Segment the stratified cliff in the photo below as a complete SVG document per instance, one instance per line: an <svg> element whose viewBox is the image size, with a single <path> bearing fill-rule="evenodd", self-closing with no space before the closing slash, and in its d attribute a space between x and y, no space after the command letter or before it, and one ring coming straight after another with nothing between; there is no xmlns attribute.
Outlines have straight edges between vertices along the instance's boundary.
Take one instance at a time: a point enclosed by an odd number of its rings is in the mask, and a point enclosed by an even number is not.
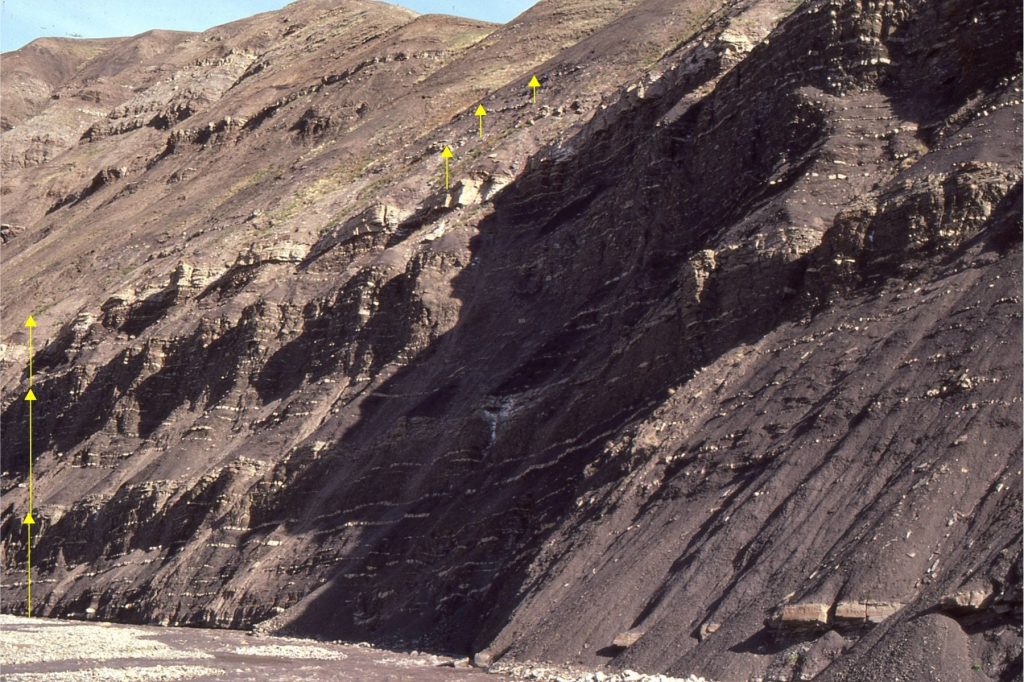
<svg viewBox="0 0 1024 682"><path fill-rule="evenodd" d="M195 35L160 32L102 43L39 42L5 56L3 147L3 605L14 613L25 609L27 430L25 316L36 316L34 606L36 614L268 630L478 654L478 663L528 660L705 675L718 679L1019 679L1021 667L1021 132L1021 5L1007 1L545 0L506 26L410 12L381 3L307 1ZM443 189L442 146L452 147L452 190ZM526 84L535 73L542 85L535 105ZM483 140L473 110L487 108Z"/></svg>

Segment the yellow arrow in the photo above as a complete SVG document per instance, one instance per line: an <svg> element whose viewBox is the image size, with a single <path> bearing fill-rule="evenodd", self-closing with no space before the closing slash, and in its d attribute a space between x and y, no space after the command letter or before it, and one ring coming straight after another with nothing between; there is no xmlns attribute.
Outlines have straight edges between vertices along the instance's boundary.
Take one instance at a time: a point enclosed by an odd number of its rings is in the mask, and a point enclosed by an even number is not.
<svg viewBox="0 0 1024 682"><path fill-rule="evenodd" d="M32 389L29 389L27 394L24 400L28 402L28 422L29 426L28 431L28 450L29 454L28 465L28 500L29 514L31 514L33 507L33 404L37 399Z"/></svg>
<svg viewBox="0 0 1024 682"><path fill-rule="evenodd" d="M30 387L28 394L25 397L29 404L29 513L32 514L32 403L36 401L36 395Z"/></svg>
<svg viewBox="0 0 1024 682"><path fill-rule="evenodd" d="M539 81L534 74L528 84L528 86L532 92L532 100L534 104L536 104L537 98L537 91L541 85Z"/></svg>
<svg viewBox="0 0 1024 682"><path fill-rule="evenodd" d="M31 531L32 527L36 523L32 514L34 501L33 446L33 407L36 397L31 387L33 378L33 356L32 331L37 323L31 315L26 319L25 326L28 330L29 372L29 389L24 399L28 404L28 512L23 520L23 524L26 528L27 536L27 616L32 617L32 597L31 592L32 582L31 559L32 537Z"/></svg>
<svg viewBox="0 0 1024 682"><path fill-rule="evenodd" d="M29 373L29 386L32 387L33 373L33 329L37 326L33 316L29 315L24 324L25 327L28 328L28 341Z"/></svg>
<svg viewBox="0 0 1024 682"><path fill-rule="evenodd" d="M449 161L454 155L446 144L441 152L441 156L444 160L444 167L445 187L446 191L450 187L449 168Z"/></svg>
<svg viewBox="0 0 1024 682"><path fill-rule="evenodd" d="M479 120L479 135L482 140L484 135L483 130L483 123L484 117L488 114L484 108L481 103L476 109L475 114Z"/></svg>
<svg viewBox="0 0 1024 682"><path fill-rule="evenodd" d="M37 399L32 389L29 390L24 400L28 402L29 440L28 493L28 506L29 510L28 514L31 518L31 513L34 507L33 502L34 475L33 474L33 404Z"/></svg>
<svg viewBox="0 0 1024 682"><path fill-rule="evenodd" d="M23 522L26 528L27 534L27 573L28 577L27 586L27 616L31 618L32 612L32 605L31 588L32 584L31 561L31 529L35 522L30 512L25 518Z"/></svg>

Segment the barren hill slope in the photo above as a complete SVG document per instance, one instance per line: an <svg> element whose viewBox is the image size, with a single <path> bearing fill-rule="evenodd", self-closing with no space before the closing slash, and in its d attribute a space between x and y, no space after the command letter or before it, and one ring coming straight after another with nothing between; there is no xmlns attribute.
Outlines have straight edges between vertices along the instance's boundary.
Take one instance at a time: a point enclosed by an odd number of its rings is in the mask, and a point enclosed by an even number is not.
<svg viewBox="0 0 1024 682"><path fill-rule="evenodd" d="M1004 0L850 2L839 0L545 0L506 26L409 12L380 2L302 2L200 34L159 34L119 40L84 60L77 51L39 77L64 94L46 104L5 77L4 95L25 102L3 134L2 562L4 608L21 613L26 601L27 352L24 317L38 319L35 337L33 600L36 613L140 622L250 628L467 653L499 664L525 659L708 676L717 679L1017 679L1021 665L1021 6ZM450 191L445 191L440 150L453 150ZM535 73L543 84L535 105L526 84ZM480 140L475 107L488 110Z"/></svg>

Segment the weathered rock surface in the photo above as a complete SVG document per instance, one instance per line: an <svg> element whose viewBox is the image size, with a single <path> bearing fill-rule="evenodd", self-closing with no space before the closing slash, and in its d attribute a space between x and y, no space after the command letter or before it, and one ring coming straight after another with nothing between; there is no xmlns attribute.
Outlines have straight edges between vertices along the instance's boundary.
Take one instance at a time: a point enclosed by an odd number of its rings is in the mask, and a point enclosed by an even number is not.
<svg viewBox="0 0 1024 682"><path fill-rule="evenodd" d="M545 0L506 26L410 12L378 2L303 0L284 9L194 35L159 32L35 56L45 43L3 57L31 75L23 90L5 76L4 190L4 308L0 553L4 610L24 610L27 444L25 316L36 315L34 610L45 615L277 631L449 651L491 665L529 661L719 679L1012 679L1021 657L1021 6L1007 1ZM444 191L439 150L452 148L452 191ZM481 101L489 112L482 142L472 110ZM536 107L525 85L533 73L543 82Z"/></svg>
<svg viewBox="0 0 1024 682"><path fill-rule="evenodd" d="M824 627L828 624L829 605L818 603L798 603L784 606L780 618L780 622L783 626L792 628L809 627L813 628Z"/></svg>

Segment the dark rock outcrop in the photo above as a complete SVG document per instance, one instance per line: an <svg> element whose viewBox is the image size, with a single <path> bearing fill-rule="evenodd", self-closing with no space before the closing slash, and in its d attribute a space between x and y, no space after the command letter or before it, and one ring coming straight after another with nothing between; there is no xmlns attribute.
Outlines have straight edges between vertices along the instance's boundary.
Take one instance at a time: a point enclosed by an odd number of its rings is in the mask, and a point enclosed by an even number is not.
<svg viewBox="0 0 1024 682"><path fill-rule="evenodd" d="M131 101L103 93L104 117L62 128L59 155L38 165L9 163L17 237L4 247L10 273L2 319L10 330L35 311L42 348L36 358L36 613L129 621L264 629L473 654L488 665L517 659L739 679L1011 678L1021 655L1021 6L1005 1L545 0L506 27L411 13L378 3L308 1L180 41L172 58L157 50L148 72L122 56L133 38L93 58L89 71L141 84ZM4 342L2 553L5 609L24 606L26 431L24 335L10 331ZM445 191L438 151L452 148L452 190ZM472 112L481 100L489 112L482 142ZM108 182L101 170L129 168L131 183ZM541 77L540 103L531 105L526 82Z"/></svg>

